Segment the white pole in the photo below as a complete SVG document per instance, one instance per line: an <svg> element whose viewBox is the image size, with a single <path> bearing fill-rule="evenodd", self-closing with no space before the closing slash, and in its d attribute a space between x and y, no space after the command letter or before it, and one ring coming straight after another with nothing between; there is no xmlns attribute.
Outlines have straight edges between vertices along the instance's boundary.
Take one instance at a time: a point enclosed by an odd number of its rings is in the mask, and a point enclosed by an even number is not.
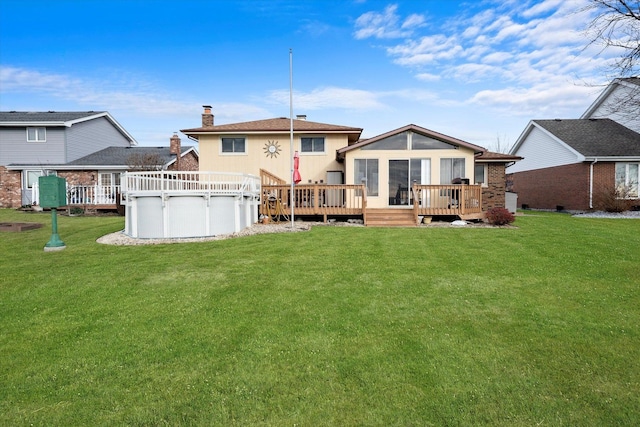
<svg viewBox="0 0 640 427"><path fill-rule="evenodd" d="M294 150L293 127L293 96L292 92L293 88L292 67L292 49L290 49L290 152L291 172L290 170L291 188L290 202L291 210L291 225L292 231L294 228L294 217L295 195L293 174L294 170Z"/></svg>

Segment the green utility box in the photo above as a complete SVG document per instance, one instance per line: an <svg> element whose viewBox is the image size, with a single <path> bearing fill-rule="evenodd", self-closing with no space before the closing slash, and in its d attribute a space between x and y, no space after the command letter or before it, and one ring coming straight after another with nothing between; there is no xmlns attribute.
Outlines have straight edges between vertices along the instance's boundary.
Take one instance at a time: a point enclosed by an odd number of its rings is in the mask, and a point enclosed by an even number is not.
<svg viewBox="0 0 640 427"><path fill-rule="evenodd" d="M39 177L39 203L42 208L56 208L67 205L66 194L66 179L51 175L49 176L43 176Z"/></svg>

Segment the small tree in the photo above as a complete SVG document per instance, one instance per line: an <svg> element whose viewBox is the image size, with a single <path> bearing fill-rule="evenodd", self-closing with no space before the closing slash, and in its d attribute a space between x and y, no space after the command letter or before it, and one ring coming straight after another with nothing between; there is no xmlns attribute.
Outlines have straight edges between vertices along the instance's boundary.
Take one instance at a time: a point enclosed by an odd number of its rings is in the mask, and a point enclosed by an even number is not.
<svg viewBox="0 0 640 427"><path fill-rule="evenodd" d="M129 170L134 171L154 171L161 170L164 163L163 159L159 154L155 153L132 153L127 159L127 163Z"/></svg>
<svg viewBox="0 0 640 427"><path fill-rule="evenodd" d="M616 186L612 184L610 185L601 185L596 188L593 195L593 205L595 209L608 212L624 212L630 210L634 204L634 200L631 197L631 187L623 185Z"/></svg>
<svg viewBox="0 0 640 427"><path fill-rule="evenodd" d="M637 77L640 73L640 0L590 0L588 5L582 10L591 13L595 16L587 25L585 32L589 40L587 46L599 46L602 52L613 51L619 56L610 64L609 69L605 71L610 79L615 78ZM640 85L638 88L630 90L619 96L607 105L610 114L618 114L625 118L636 120L640 106Z"/></svg>

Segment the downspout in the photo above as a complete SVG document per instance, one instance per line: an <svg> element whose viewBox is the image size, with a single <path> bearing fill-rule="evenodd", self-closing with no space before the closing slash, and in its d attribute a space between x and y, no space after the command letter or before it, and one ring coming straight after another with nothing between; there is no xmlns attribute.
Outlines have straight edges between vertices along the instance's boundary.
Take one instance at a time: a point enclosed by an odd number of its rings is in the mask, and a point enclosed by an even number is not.
<svg viewBox="0 0 640 427"><path fill-rule="evenodd" d="M589 194L589 208L593 210L593 184L594 166L597 162L598 160L596 157L595 159L590 165L590 180L589 185L590 183Z"/></svg>

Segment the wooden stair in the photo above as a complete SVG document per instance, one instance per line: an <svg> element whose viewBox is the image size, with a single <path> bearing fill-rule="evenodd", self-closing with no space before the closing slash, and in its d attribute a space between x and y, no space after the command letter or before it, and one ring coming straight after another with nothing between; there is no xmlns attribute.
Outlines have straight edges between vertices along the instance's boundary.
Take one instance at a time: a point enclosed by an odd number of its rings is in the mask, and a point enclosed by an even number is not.
<svg viewBox="0 0 640 427"><path fill-rule="evenodd" d="M384 208L380 209L367 209L366 214L366 226L377 227L414 227L417 225L415 221L412 209L392 208Z"/></svg>

